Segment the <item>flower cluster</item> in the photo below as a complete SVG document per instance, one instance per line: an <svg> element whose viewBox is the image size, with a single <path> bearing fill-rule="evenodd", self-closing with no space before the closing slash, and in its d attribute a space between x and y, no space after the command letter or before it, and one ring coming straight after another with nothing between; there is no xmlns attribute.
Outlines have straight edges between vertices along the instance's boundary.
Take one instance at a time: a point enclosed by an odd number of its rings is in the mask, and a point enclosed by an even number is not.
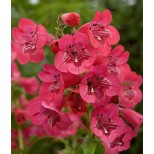
<svg viewBox="0 0 154 154"><path fill-rule="evenodd" d="M101 141L105 149L105 154L117 154L121 151L126 150L130 147L130 143L131 139L137 136L138 130L143 120L142 116L133 109L142 99L142 93L139 88L142 83L142 76L131 70L131 69L128 63L129 56L129 52L125 50L122 45L115 45L120 41L120 36L118 30L110 24L112 20L112 14L107 8L104 12L96 11L93 20L83 25L76 30L75 28L80 22L80 15L74 12L60 15L58 21L59 22L56 34L57 35L49 34L42 25L38 25L29 19L21 18L18 24L18 28L14 28L12 32L14 40L12 43L12 58L17 57L19 64L25 64L29 62L35 63L42 62L44 58L43 47L46 45L50 46L51 51L55 54L54 64L44 64L38 75L39 78L42 83L39 88L39 96L38 96L30 101L27 106L27 115L33 124L42 126L47 134L53 137L66 137L70 135L74 135L77 131L78 127L82 125L89 128ZM12 80L17 79L19 84L23 86L30 93L35 90L31 86L27 86L27 82L35 84L34 79L29 79L26 83L24 78L20 78L20 74L15 63L12 60ZM91 115L87 125L82 121L82 117L86 117L87 112ZM66 26L72 27L72 34L64 34L64 30Z"/></svg>

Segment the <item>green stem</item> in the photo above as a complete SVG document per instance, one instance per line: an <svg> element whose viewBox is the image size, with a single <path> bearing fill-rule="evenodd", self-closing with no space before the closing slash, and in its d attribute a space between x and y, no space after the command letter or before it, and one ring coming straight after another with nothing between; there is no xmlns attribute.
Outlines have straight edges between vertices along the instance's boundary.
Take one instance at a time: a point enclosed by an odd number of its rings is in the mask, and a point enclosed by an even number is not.
<svg viewBox="0 0 154 154"><path fill-rule="evenodd" d="M19 144L19 148L22 152L24 150L23 137L22 130L20 126L18 128L18 138Z"/></svg>

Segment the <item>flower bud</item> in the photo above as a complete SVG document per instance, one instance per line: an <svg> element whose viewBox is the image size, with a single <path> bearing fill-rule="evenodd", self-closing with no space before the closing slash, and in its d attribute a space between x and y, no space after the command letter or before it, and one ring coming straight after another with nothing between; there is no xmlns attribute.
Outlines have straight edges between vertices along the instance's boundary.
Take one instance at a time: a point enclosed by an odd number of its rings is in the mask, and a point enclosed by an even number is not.
<svg viewBox="0 0 154 154"><path fill-rule="evenodd" d="M66 25L71 26L78 26L76 25L80 24L80 15L74 12L70 12L72 13L64 13L61 17L62 20Z"/></svg>
<svg viewBox="0 0 154 154"><path fill-rule="evenodd" d="M25 124L27 118L26 113L26 111L24 110L22 110L18 108L17 110L16 108L15 115L15 119L18 124L21 125Z"/></svg>
<svg viewBox="0 0 154 154"><path fill-rule="evenodd" d="M55 39L57 40L53 40L51 44L51 49L54 54L56 54L59 50L59 39Z"/></svg>
<svg viewBox="0 0 154 154"><path fill-rule="evenodd" d="M143 121L143 116L137 112L131 109L124 108L120 108L121 114L122 117L133 126L134 130L134 136L137 136L138 132L138 130Z"/></svg>

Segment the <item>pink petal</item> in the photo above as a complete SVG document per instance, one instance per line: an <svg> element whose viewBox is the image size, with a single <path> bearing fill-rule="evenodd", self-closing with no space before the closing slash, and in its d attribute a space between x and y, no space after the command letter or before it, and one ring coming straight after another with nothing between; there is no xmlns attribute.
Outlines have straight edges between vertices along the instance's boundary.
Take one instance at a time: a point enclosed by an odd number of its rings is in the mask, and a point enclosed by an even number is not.
<svg viewBox="0 0 154 154"><path fill-rule="evenodd" d="M20 44L24 44L25 43L24 40L24 36L23 31L18 28L14 27L16 28L13 28L12 33L12 35L15 41Z"/></svg>
<svg viewBox="0 0 154 154"><path fill-rule="evenodd" d="M82 62L84 67L88 67L92 65L94 62L96 58L96 51L93 47L89 46L86 46L86 50L87 50L89 54L89 58L86 60L85 60Z"/></svg>
<svg viewBox="0 0 154 154"><path fill-rule="evenodd" d="M75 40L74 44L75 43L79 45L79 46L83 46L84 45L85 46L89 44L89 40L87 35L83 33L78 32L73 35L73 36ZM79 40L79 38L80 38L80 39Z"/></svg>
<svg viewBox="0 0 154 154"><path fill-rule="evenodd" d="M80 94L83 100L84 100L90 103L94 103L96 100L96 98L94 94L91 94L91 95L87 93L87 85L86 85L82 83L81 85L80 83L79 91L80 89Z"/></svg>
<svg viewBox="0 0 154 154"><path fill-rule="evenodd" d="M88 29L91 23L92 22L89 22L85 24L80 27L79 26L78 32L84 33L88 35Z"/></svg>
<svg viewBox="0 0 154 154"><path fill-rule="evenodd" d="M121 90L121 84L119 78L115 75L110 75L106 77L110 85L111 85L109 89L106 90L106 94L109 96L114 96L119 94Z"/></svg>
<svg viewBox="0 0 154 154"><path fill-rule="evenodd" d="M124 47L121 45L117 45L117 46L113 48L110 54L114 57L117 58L115 57L120 57L124 51Z"/></svg>
<svg viewBox="0 0 154 154"><path fill-rule="evenodd" d="M100 47L101 45L94 37L92 32L89 28L88 30L88 33L90 41L93 47L96 48Z"/></svg>
<svg viewBox="0 0 154 154"><path fill-rule="evenodd" d="M39 48L43 48L44 46L47 42L48 38L48 34L46 30L43 25L40 25L40 23L37 27L37 31L39 36L38 39L37 43Z"/></svg>
<svg viewBox="0 0 154 154"><path fill-rule="evenodd" d="M119 33L115 27L108 25L106 28L110 31L110 35L108 39L107 37L107 41L109 45L113 45L118 43L120 39L120 37Z"/></svg>
<svg viewBox="0 0 154 154"><path fill-rule="evenodd" d="M26 31L30 28L31 28L35 31L36 31L36 27L37 25L31 20L27 18L21 18L18 24L18 27L23 30Z"/></svg>
<svg viewBox="0 0 154 154"><path fill-rule="evenodd" d="M30 120L31 120L33 124L40 125L44 122L45 118L45 117L41 112L42 100L37 100L35 101L34 101L29 105L27 109L27 113L30 118Z"/></svg>
<svg viewBox="0 0 154 154"><path fill-rule="evenodd" d="M59 51L56 55L54 61L55 67L62 72L68 72L68 68L67 70L68 64L65 62L64 57L65 53L61 51Z"/></svg>
<svg viewBox="0 0 154 154"><path fill-rule="evenodd" d="M48 72L52 73L54 71L60 72L54 67L56 66L49 64L45 64L43 66L43 70L46 72Z"/></svg>
<svg viewBox="0 0 154 154"><path fill-rule="evenodd" d="M63 51L67 48L65 47L67 47L72 44L74 43L74 39L72 35L71 35L65 34L67 35L63 35L62 37L59 41L59 49Z"/></svg>
<svg viewBox="0 0 154 154"><path fill-rule="evenodd" d="M78 85L80 83L81 77L82 76L72 74L68 72L69 73L66 73L62 72L62 76L64 81L64 84L65 88L71 87L75 85Z"/></svg>
<svg viewBox="0 0 154 154"><path fill-rule="evenodd" d="M47 118L43 124L43 127L47 134L51 136L55 137L59 135L61 131L57 126L58 125L53 126L49 124L48 120Z"/></svg>
<svg viewBox="0 0 154 154"><path fill-rule="evenodd" d="M105 26L109 25L112 19L112 15L110 11L111 10L106 9L105 11L101 13L100 11L96 11L95 16L93 22L95 22L99 23L104 26Z"/></svg>
<svg viewBox="0 0 154 154"><path fill-rule="evenodd" d="M21 50L23 49L21 47L18 51L17 49L17 58L20 64L25 64L29 62L30 60L30 54L29 53L25 53Z"/></svg>
<svg viewBox="0 0 154 154"><path fill-rule="evenodd" d="M35 49L37 50L33 53L31 53L31 57L30 61L34 63L38 63L42 61L43 61L44 57L44 54L42 49Z"/></svg>
<svg viewBox="0 0 154 154"><path fill-rule="evenodd" d="M40 71L38 74L39 79L43 82L50 82L51 83L54 79L54 73L50 73L50 74L43 71Z"/></svg>

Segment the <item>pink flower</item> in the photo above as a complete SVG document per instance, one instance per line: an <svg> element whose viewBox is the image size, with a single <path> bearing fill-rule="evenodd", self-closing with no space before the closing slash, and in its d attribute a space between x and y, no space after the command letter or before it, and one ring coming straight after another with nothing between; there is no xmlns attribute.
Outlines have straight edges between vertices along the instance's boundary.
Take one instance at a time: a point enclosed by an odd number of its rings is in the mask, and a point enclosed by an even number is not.
<svg viewBox="0 0 154 154"><path fill-rule="evenodd" d="M76 114L74 115L79 115L80 116L84 114L85 114L86 110L87 110L86 103L81 97L79 93L72 92L72 93L67 96L67 102L72 111L72 113Z"/></svg>
<svg viewBox="0 0 154 154"><path fill-rule="evenodd" d="M72 13L65 13L60 16L61 19L66 25L71 26L76 26L80 24L80 15L79 14L75 12L70 12Z"/></svg>
<svg viewBox="0 0 154 154"><path fill-rule="evenodd" d="M120 82L116 75L113 75L107 74L107 69L105 66L101 65L96 65L98 66L93 67L83 78L81 82L79 90L80 90L80 94L84 101L92 103L99 102L103 105L107 104L111 96L115 96L116 95L120 92L121 88Z"/></svg>
<svg viewBox="0 0 154 154"><path fill-rule="evenodd" d="M61 131L60 137L65 138L69 136L75 135L77 133L80 122L80 121L79 117L75 115L72 113L68 113L71 121L71 123L68 129L63 131Z"/></svg>
<svg viewBox="0 0 154 154"><path fill-rule="evenodd" d="M118 107L114 104L111 103L103 107L99 107L94 110L91 115L90 127L94 134L100 138L101 138L102 141L106 141L107 142L109 138L112 138L118 134L120 130L118 128L125 127L125 123L118 115Z"/></svg>
<svg viewBox="0 0 154 154"><path fill-rule="evenodd" d="M64 82L61 74L59 70L56 69L53 65L49 64L44 64L43 67L43 71L40 71L38 74L38 76L43 83L41 84L39 92L41 98L45 99L49 101L55 102L56 103L60 103L62 99L63 95L64 87Z"/></svg>
<svg viewBox="0 0 154 154"><path fill-rule="evenodd" d="M134 132L134 137L136 137L138 133L138 129L139 129L143 121L143 116L137 112L131 109L125 108L120 108L121 114L122 117L133 126L134 129L133 134Z"/></svg>
<svg viewBox="0 0 154 154"><path fill-rule="evenodd" d="M15 27L14 29L13 27L12 33L13 37L16 42L20 47L17 51L17 58L20 64L25 64L29 62L30 61L36 63L40 62L44 59L43 48L46 43L47 43L48 35L48 34L45 28L41 25L36 25L32 20L25 18L21 18L18 24L18 27L20 28Z"/></svg>
<svg viewBox="0 0 154 154"><path fill-rule="evenodd" d="M105 150L105 154L119 154L119 152L129 149L130 145L130 140L131 140L133 136L132 135L132 130L129 126L125 126L125 127L121 129L117 135L111 138L110 137L108 142L102 142L103 146L104 144Z"/></svg>
<svg viewBox="0 0 154 154"><path fill-rule="evenodd" d="M15 111L15 118L16 122L20 125L22 125L26 123L27 115L26 111L19 108L18 107Z"/></svg>
<svg viewBox="0 0 154 154"><path fill-rule="evenodd" d="M54 108L51 105L51 103L49 107L49 103L45 101L40 99L41 100L37 99L39 100L34 101L28 106L27 110L29 117L33 124L39 125L43 125L43 127L45 131L48 135L54 136L54 137L59 135L63 130L67 130L70 125L70 120L69 116L65 113L59 111Z"/></svg>
<svg viewBox="0 0 154 154"><path fill-rule="evenodd" d="M73 35L65 35L60 39L59 44L59 50L60 50L56 55L54 63L55 63L55 67L62 72L69 72L76 75L81 74L89 69L89 68L93 63L95 59L96 55L94 48L90 46L88 39L88 38L85 34L77 32L77 33L72 36Z"/></svg>
<svg viewBox="0 0 154 154"><path fill-rule="evenodd" d="M122 90L119 95L119 104L123 107L132 108L142 100L142 93L140 89L139 88L142 83L142 76L140 75L138 75L134 72L133 72L129 71L131 72L126 72L122 79L121 78L122 82Z"/></svg>
<svg viewBox="0 0 154 154"><path fill-rule="evenodd" d="M103 11L105 12L96 11L94 18L92 21L86 24L81 27L80 26L79 32L81 32L86 33L89 37L90 41L95 48L97 48L97 51L101 51L104 56L108 55L110 51L111 45L117 44L120 38L119 32L113 26L109 25L112 19L112 15L110 11L110 10L107 9Z"/></svg>
<svg viewBox="0 0 154 154"><path fill-rule="evenodd" d="M24 88L26 92L30 95L33 95L37 93L35 92L37 92L39 87L39 83L37 79L34 77L27 78L23 77L22 77L18 80L18 84Z"/></svg>

